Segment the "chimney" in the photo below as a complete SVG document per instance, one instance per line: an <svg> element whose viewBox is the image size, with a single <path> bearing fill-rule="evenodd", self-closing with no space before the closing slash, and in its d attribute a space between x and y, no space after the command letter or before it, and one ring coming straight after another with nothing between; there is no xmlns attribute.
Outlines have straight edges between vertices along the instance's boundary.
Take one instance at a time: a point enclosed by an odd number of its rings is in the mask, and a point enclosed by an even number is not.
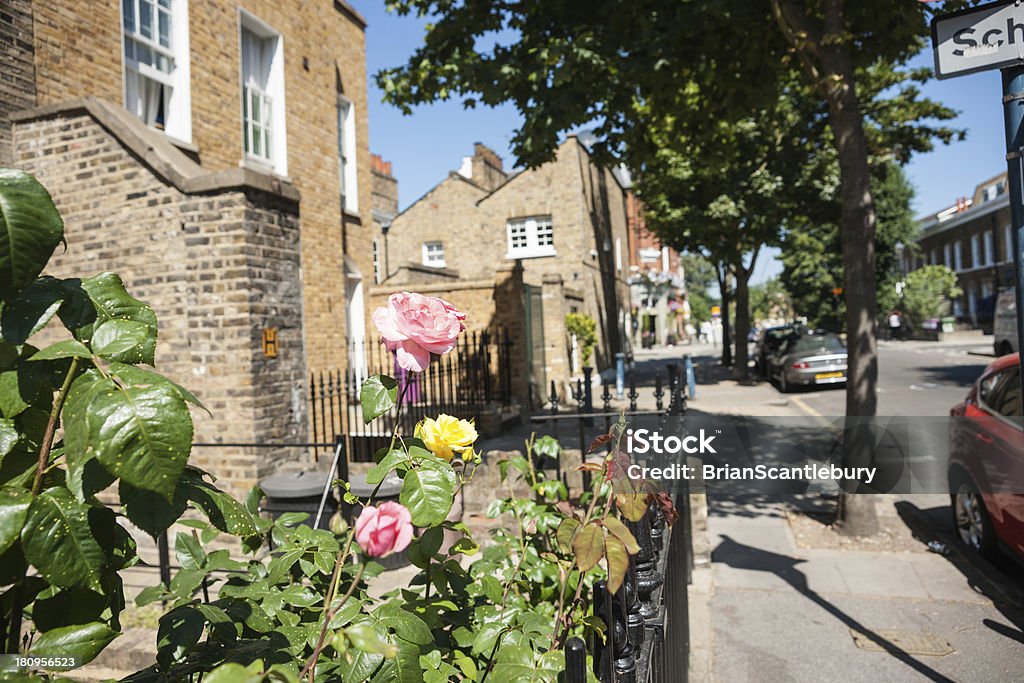
<svg viewBox="0 0 1024 683"><path fill-rule="evenodd" d="M503 169L502 159L492 150L478 141L474 146L474 154L471 160L471 178L474 183L490 191L495 189L504 183L507 177Z"/></svg>

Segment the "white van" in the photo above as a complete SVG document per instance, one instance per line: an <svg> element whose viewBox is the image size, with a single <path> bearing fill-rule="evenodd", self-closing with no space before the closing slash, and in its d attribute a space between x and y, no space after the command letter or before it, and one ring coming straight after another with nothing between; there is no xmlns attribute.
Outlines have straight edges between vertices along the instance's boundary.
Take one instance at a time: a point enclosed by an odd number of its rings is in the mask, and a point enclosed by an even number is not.
<svg viewBox="0 0 1024 683"><path fill-rule="evenodd" d="M1013 353L1019 350L1019 342L1017 332L1017 323L1015 290L1011 288L1000 292L996 301L993 324L994 343L994 351L997 356Z"/></svg>

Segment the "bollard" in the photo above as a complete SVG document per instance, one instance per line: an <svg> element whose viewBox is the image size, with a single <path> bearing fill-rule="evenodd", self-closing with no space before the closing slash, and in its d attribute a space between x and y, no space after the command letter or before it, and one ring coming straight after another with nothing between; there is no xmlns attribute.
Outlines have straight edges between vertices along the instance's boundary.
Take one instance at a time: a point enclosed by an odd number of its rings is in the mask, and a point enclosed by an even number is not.
<svg viewBox="0 0 1024 683"><path fill-rule="evenodd" d="M691 356L688 353L684 358L686 378L688 388L689 398L693 400L696 396L696 392L695 371Z"/></svg>

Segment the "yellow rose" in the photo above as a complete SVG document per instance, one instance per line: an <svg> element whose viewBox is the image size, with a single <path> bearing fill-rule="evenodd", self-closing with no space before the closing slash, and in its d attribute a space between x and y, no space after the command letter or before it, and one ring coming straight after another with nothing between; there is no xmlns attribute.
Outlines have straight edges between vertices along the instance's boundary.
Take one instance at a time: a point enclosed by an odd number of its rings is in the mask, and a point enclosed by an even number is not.
<svg viewBox="0 0 1024 683"><path fill-rule="evenodd" d="M434 455L450 462L456 453L460 454L464 460L471 460L473 453L472 446L479 436L472 422L467 420L461 420L446 414L440 414L436 419L426 418L416 427L415 436L423 441L426 446Z"/></svg>

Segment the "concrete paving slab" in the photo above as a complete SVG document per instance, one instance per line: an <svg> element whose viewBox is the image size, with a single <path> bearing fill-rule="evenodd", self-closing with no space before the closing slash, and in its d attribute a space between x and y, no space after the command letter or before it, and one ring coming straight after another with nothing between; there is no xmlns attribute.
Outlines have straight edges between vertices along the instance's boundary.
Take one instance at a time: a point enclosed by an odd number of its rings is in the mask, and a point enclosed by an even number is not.
<svg viewBox="0 0 1024 683"><path fill-rule="evenodd" d="M880 553L860 553L848 552L846 557L839 565L844 580L853 594L869 596L886 596L910 598L930 598L928 591L905 557Z"/></svg>

